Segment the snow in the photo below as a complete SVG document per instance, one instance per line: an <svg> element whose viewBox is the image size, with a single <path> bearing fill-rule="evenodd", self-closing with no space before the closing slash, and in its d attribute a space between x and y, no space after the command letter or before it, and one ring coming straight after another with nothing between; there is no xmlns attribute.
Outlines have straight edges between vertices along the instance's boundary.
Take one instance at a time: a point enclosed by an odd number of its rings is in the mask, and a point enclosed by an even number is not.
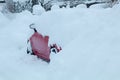
<svg viewBox="0 0 120 80"><path fill-rule="evenodd" d="M20 2L24 2L29 0L12 0L15 2L19 1Z"/></svg>
<svg viewBox="0 0 120 80"><path fill-rule="evenodd" d="M0 3L0 12L5 4L4 3Z"/></svg>
<svg viewBox="0 0 120 80"><path fill-rule="evenodd" d="M0 80L55 80L120 80L120 63L119 65L120 59L120 30L120 22L119 24L120 18L120 3L112 8L108 8L104 9L99 7L100 8L95 8L96 6L88 9L82 7L81 9L80 7L74 8L64 8L60 9L52 8L56 10L54 10L42 13L41 15L32 15L30 12L26 11L16 14L11 14L8 16L15 16L10 19L9 17L4 14L0 12L0 52L1 50L0 59ZM51 61L49 64L45 62L40 59L37 59L37 57L26 53L27 44L27 40L33 33L33 32L29 27L29 26L32 22L36 24L35 26L38 31L39 32L44 35L49 35L50 39L49 44L56 43L62 46L62 51L57 54L51 53Z"/></svg>
<svg viewBox="0 0 120 80"><path fill-rule="evenodd" d="M51 9L54 10L59 9L59 5L53 5Z"/></svg>
<svg viewBox="0 0 120 80"><path fill-rule="evenodd" d="M41 15L44 11L45 13L45 9L40 5L34 5L33 8L33 14L36 15Z"/></svg>

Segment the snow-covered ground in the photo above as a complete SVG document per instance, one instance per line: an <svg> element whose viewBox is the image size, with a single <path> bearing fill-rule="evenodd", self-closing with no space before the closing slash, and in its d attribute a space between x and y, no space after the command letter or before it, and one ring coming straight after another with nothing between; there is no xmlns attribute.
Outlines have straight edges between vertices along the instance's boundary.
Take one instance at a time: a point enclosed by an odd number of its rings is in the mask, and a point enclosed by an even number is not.
<svg viewBox="0 0 120 80"><path fill-rule="evenodd" d="M97 8L93 7L88 9L86 8L80 8L80 7L69 9L71 8L62 8L64 9L53 8L52 11L44 12L40 15L32 15L30 12L26 11L23 12L18 14L14 14L14 16L10 14L9 17L4 14L0 13L0 80L120 80L120 21L120 6L119 4L111 8L104 9L102 8ZM51 62L48 64L45 62L37 58L36 56L30 55L26 53L27 43L26 43L28 38L33 34L33 30L29 29L29 25L34 22L36 25L37 30L44 35L49 35L50 39L49 44L56 43L62 46L62 51L57 54L51 54ZM12 19L9 18L12 16Z"/></svg>
<svg viewBox="0 0 120 80"><path fill-rule="evenodd" d="M0 3L0 11L1 11L3 7L5 4L6 3Z"/></svg>

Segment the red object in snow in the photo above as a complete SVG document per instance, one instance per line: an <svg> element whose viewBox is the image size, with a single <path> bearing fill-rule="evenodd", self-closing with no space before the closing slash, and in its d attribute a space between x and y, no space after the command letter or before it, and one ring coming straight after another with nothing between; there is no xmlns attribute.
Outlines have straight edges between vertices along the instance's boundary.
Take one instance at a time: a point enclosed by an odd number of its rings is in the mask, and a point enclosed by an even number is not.
<svg viewBox="0 0 120 80"><path fill-rule="evenodd" d="M61 49L62 51L62 48L57 46L56 44L50 45L50 47L48 46L49 36L43 36L39 33L38 33L36 29L32 27L34 24L32 24L31 23L30 28L34 30L34 34L31 36L29 41L30 41L31 46L32 50L31 54L38 56L37 57L42 59L46 61L46 62L50 62L50 53L52 49L52 52L58 53ZM30 52L27 48L27 53L29 53Z"/></svg>
<svg viewBox="0 0 120 80"><path fill-rule="evenodd" d="M50 45L51 50L53 48L55 48L56 51L52 51L56 53L57 53L61 51L62 49L62 48L57 46L57 44L52 44L54 45Z"/></svg>
<svg viewBox="0 0 120 80"><path fill-rule="evenodd" d="M37 56L37 57L42 59L48 62L50 62L50 48L48 46L49 36L43 36L37 32L35 32L30 38L30 43L32 48L33 54Z"/></svg>

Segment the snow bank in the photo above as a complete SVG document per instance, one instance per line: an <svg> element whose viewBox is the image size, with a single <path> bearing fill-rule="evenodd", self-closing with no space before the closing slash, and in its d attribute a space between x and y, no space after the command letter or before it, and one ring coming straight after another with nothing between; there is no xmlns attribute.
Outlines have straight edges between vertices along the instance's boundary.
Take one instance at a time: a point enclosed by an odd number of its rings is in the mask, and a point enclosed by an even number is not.
<svg viewBox="0 0 120 80"><path fill-rule="evenodd" d="M0 28L4 27L6 24L7 23L10 21L6 18L8 17L5 17L0 11Z"/></svg>
<svg viewBox="0 0 120 80"><path fill-rule="evenodd" d="M78 8L87 8L85 4L81 4L76 7Z"/></svg>
<svg viewBox="0 0 120 80"><path fill-rule="evenodd" d="M36 15L40 15L44 12L45 12L44 8L40 5L34 5L33 8L33 14Z"/></svg>
<svg viewBox="0 0 120 80"><path fill-rule="evenodd" d="M30 1L28 0L12 0L15 2L19 1L20 2Z"/></svg>
<svg viewBox="0 0 120 80"><path fill-rule="evenodd" d="M14 19L10 20L9 20L6 25L6 19L7 19L1 12L0 14L0 40L0 49L1 53L0 58L0 80L34 80L32 79L39 80L37 79L46 80L89 80L87 79L94 80L119 80L120 78L119 73L120 75L120 68L119 70L120 64L119 65L120 60L119 58L120 56L120 30L119 24L120 14L120 6L115 6L117 7L107 9L79 8L70 8L64 9L66 8L45 12L40 16L38 15L32 15L30 12L26 11L23 12L15 15ZM37 30L44 35L49 35L50 37L50 43L54 43L55 42L62 46L63 50L60 53L56 54L51 53L51 60L50 64L48 64L39 59L38 60L36 56L26 54L26 50L27 44L26 42L29 37L33 34L33 30L29 29L29 25L34 22L36 25Z"/></svg>
<svg viewBox="0 0 120 80"><path fill-rule="evenodd" d="M52 10L60 9L59 6L60 5L53 5L51 9Z"/></svg>

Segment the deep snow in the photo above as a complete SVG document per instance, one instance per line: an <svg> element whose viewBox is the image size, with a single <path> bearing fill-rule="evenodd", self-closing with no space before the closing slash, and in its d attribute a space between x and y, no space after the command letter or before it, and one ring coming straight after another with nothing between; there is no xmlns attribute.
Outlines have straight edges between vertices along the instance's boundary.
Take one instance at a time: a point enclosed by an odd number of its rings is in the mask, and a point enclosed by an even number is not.
<svg viewBox="0 0 120 80"><path fill-rule="evenodd" d="M0 80L119 80L120 78L119 74L120 74L120 39L120 22L119 24L120 18L120 5L118 4L112 8L108 8L106 9L93 7L89 9L79 7L70 9L71 8L62 8L64 9L53 8L52 11L44 12L40 15L32 15L30 12L26 11L23 12L18 14L14 14L14 16L11 14L8 15L0 13L0 52L1 50L0 57ZM44 35L49 35L50 39L49 44L56 43L63 47L62 51L57 54L55 54L51 53L51 62L48 64L45 62L32 55L26 54L27 40L33 33L33 32L29 27L30 23L35 23L36 25L37 30Z"/></svg>

